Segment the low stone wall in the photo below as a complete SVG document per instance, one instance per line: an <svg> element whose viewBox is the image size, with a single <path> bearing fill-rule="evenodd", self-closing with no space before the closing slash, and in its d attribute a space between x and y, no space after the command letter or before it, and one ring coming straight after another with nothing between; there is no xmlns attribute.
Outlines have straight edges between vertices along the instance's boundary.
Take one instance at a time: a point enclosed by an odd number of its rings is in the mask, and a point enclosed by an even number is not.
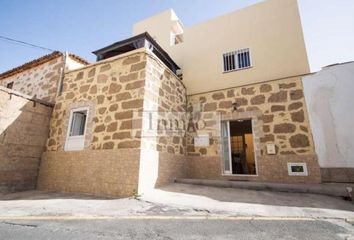
<svg viewBox="0 0 354 240"><path fill-rule="evenodd" d="M354 168L321 168L321 174L322 182L333 182L342 183L353 183L354 181Z"/></svg>
<svg viewBox="0 0 354 240"><path fill-rule="evenodd" d="M41 155L44 150L49 131L49 120L52 109L51 105L46 105L29 99L30 97L11 90L0 87L0 191L15 191L35 189L36 185L39 164Z"/></svg>
<svg viewBox="0 0 354 240"><path fill-rule="evenodd" d="M65 152L64 151L50 152L45 152L42 157L41 166L38 179L38 190L83 193L98 196L119 197L126 197L131 196L138 191L138 173L140 152L132 149L114 149L112 150L89 150Z"/></svg>
<svg viewBox="0 0 354 240"><path fill-rule="evenodd" d="M249 175L245 176L230 176L222 175L221 160L220 156L188 156L187 166L188 178L203 179L220 179L248 181L258 181L284 183L321 183L321 176L320 169L316 161L316 155L304 155L300 156L294 155L290 158L286 156L276 155L274 156L263 156L257 159L257 165L258 175L252 176ZM287 163L291 163L295 163L299 162L307 164L308 176L289 176L288 171Z"/></svg>

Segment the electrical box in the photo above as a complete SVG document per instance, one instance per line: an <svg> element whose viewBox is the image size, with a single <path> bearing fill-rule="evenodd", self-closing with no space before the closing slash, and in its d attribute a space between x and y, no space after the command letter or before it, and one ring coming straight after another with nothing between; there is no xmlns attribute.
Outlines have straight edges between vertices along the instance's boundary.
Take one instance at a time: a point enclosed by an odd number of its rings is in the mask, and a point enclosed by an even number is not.
<svg viewBox="0 0 354 240"><path fill-rule="evenodd" d="M276 151L275 144L267 144L266 146L267 154L270 155L275 155L276 153Z"/></svg>

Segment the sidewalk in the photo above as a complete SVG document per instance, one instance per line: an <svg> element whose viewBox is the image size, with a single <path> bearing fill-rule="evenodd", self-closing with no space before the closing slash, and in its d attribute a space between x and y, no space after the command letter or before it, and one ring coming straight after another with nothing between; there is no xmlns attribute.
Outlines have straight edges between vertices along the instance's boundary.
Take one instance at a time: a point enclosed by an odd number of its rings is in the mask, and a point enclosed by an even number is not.
<svg viewBox="0 0 354 240"><path fill-rule="evenodd" d="M220 218L224 219L241 218L251 219L255 218L276 219L340 219L348 221L354 221L354 202L345 201L341 198L312 194L260 191L229 188L222 188L183 184L171 184L162 188L153 190L142 195L139 200L127 198L119 199L100 198L88 196L72 194L31 191L6 194L0 194L0 220L9 219L45 218L56 219L106 219L155 217L160 218Z"/></svg>
<svg viewBox="0 0 354 240"><path fill-rule="evenodd" d="M229 188L224 188L175 183L147 193L142 196L143 200L156 203L172 206L188 207L201 212L219 214L226 214L234 216L290 217L329 218L354 219L354 204L350 201L345 201L341 198L315 194L279 192L252 190Z"/></svg>

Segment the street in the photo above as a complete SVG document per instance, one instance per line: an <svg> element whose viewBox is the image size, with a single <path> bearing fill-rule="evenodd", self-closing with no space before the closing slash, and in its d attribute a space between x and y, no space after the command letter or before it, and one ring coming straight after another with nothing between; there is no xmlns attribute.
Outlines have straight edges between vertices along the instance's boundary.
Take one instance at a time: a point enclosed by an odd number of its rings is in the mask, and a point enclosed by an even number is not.
<svg viewBox="0 0 354 240"><path fill-rule="evenodd" d="M183 218L179 219L170 219L166 218L156 219L136 218L138 219L79 220L0 220L0 239L4 239L8 240L15 239L34 239L38 240L51 239L145 239L249 239L275 240L280 239L284 240L289 239L293 240L297 239L306 240L320 240L351 239L349 230L334 223L317 220L281 220L277 219L273 220L215 220Z"/></svg>

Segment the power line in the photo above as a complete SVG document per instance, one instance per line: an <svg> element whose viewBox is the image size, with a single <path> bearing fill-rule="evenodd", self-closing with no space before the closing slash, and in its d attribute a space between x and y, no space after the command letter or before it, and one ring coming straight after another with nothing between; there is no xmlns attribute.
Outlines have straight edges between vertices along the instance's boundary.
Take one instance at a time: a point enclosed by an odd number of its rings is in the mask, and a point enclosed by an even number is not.
<svg viewBox="0 0 354 240"><path fill-rule="evenodd" d="M44 47L29 43L24 41L18 40L3 36L0 35L0 39L5 40L16 43L32 47L37 48L48 51L53 52L53 51L57 51L58 50L54 50L49 48Z"/></svg>

